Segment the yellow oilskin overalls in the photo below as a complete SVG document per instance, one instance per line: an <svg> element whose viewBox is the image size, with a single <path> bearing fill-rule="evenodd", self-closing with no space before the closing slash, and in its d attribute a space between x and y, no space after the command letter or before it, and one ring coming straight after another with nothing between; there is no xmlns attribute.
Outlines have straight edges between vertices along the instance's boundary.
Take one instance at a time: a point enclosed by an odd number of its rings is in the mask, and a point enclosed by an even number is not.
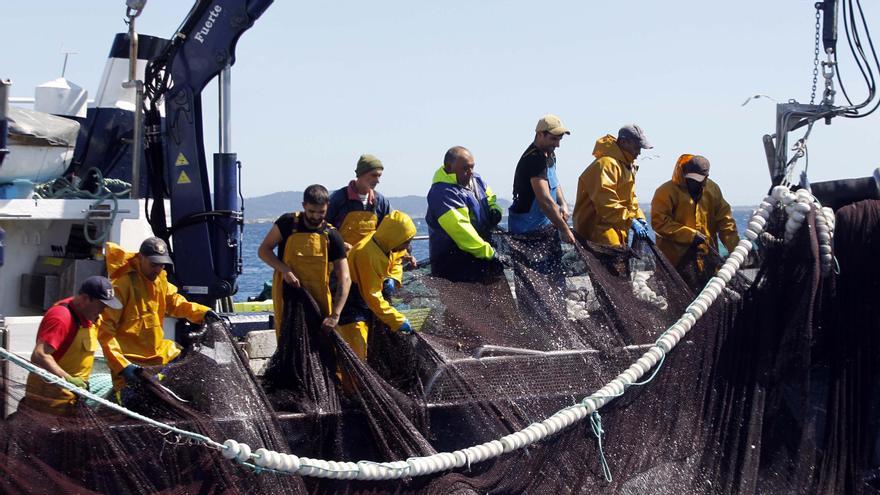
<svg viewBox="0 0 880 495"><path fill-rule="evenodd" d="M331 311L331 294L329 284L329 278L330 270L328 245L329 241L328 231L330 227L325 223L324 227L317 232L301 231L296 230L300 220L300 213L296 213L294 220L294 230L286 240L281 259L284 264L290 267L304 289L314 298L323 317L327 317ZM273 276L273 284L272 291L275 320L276 337L280 337L281 323L283 312L283 277L276 271Z"/></svg>
<svg viewBox="0 0 880 495"><path fill-rule="evenodd" d="M346 214L341 226L336 226L344 241L353 247L366 237L376 231L378 223L378 218L374 211L351 211ZM402 283L403 272L402 259L407 255L407 251L393 252L389 257L389 277L395 280L399 287Z"/></svg>
<svg viewBox="0 0 880 495"><path fill-rule="evenodd" d="M77 396L70 392L46 381L34 374L28 374L25 396L22 402L32 408L40 411L58 415L67 415L73 412ZM60 358L55 358L58 365L69 374L87 381L93 368L94 354L98 347L97 330L95 324L87 327L80 326L70 345ZM79 326L79 319L74 315L74 320Z"/></svg>
<svg viewBox="0 0 880 495"><path fill-rule="evenodd" d="M378 218L375 212L371 211L350 211L345 216L342 224L336 227L345 242L353 246L362 240L366 236L375 232L378 224Z"/></svg>
<svg viewBox="0 0 880 495"><path fill-rule="evenodd" d="M201 323L210 307L187 301L167 279L165 270L152 282L143 277L137 269L136 253L127 252L114 243L108 243L104 246L109 277L114 286L116 295L123 306L121 310L105 309L98 327L98 338L113 375L114 388L118 391L125 385L120 373L129 363L141 366L155 366L167 364L182 352L175 342L164 337L163 320L166 315L178 318L183 318L195 323Z"/></svg>

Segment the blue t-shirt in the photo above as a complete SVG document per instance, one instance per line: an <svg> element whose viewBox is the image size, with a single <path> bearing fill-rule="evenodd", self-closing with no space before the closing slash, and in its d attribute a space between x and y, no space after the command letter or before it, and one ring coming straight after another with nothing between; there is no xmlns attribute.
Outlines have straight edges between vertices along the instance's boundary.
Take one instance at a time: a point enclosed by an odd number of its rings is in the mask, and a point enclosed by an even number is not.
<svg viewBox="0 0 880 495"><path fill-rule="evenodd" d="M549 183L550 195L553 200L557 200L556 192L558 183L555 152L547 155L532 143L523 154L517 165L514 179L513 202L509 209L508 226L509 232L516 234L528 233L539 229L551 223L537 203L531 183L531 179L535 177L546 179Z"/></svg>

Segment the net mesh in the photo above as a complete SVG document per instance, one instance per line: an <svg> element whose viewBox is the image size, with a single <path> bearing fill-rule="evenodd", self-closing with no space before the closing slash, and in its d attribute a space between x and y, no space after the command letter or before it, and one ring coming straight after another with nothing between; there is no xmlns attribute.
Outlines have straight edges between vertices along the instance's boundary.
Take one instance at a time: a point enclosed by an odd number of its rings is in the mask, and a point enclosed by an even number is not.
<svg viewBox="0 0 880 495"><path fill-rule="evenodd" d="M489 461L431 476L379 482L346 482L255 472L223 459L219 452L85 403L67 418L48 415L23 407L0 425L0 484L7 493L79 492L172 493L595 493L874 493L878 407L878 264L872 258L880 249L880 205L868 200L839 210L834 244L840 274L822 276L814 217L809 217L792 242L782 244L784 217L772 216L758 249L757 271L749 278L737 277L648 381L627 391L591 417L536 444ZM420 331L411 336L396 334L377 321L371 322L368 359L362 362L336 333L323 333L315 304L303 291L287 290L280 343L261 380L253 376L243 355L222 325L211 328L208 339L163 370L153 369L138 391L137 408L150 416L222 441L227 438L311 458L387 461L459 449L495 439L525 427L592 394L638 358L682 313L695 295L680 274L647 242L616 249L586 243L562 247L551 231L529 236L495 234L499 253L511 262L504 274L473 283L454 283L431 276L427 263L407 273L403 289L393 301Z"/></svg>

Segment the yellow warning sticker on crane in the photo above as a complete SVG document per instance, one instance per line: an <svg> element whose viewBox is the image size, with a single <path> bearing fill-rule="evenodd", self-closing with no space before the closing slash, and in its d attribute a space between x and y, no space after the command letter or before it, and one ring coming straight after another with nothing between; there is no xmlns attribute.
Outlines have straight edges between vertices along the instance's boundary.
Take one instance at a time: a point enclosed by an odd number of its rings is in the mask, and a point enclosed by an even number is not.
<svg viewBox="0 0 880 495"><path fill-rule="evenodd" d="M182 152L180 152L176 160L175 165L178 166L182 166L189 165L189 163L185 156L184 156Z"/></svg>
<svg viewBox="0 0 880 495"><path fill-rule="evenodd" d="M190 184L191 182L190 178L188 176L185 171L182 171L179 176L178 181L177 179L177 184Z"/></svg>

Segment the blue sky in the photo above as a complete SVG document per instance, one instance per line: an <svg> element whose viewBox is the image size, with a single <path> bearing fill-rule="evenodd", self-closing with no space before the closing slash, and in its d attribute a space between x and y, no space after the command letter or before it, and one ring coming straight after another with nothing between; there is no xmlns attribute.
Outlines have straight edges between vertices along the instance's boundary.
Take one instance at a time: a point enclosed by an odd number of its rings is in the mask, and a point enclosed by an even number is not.
<svg viewBox="0 0 880 495"><path fill-rule="evenodd" d="M747 0L739 2L562 1L550 3L516 1L446 2L300 2L277 0L239 41L233 73L233 147L244 164L243 186L246 197L302 188L316 181L334 189L348 182L358 155L367 151L381 157L387 168L379 189L389 195L425 194L447 147L460 144L473 150L478 170L500 196L509 198L516 160L531 140L535 123L545 113L556 113L572 131L558 152L560 178L570 202L574 202L577 177L590 161L595 140L629 122L640 123L655 146L638 174L637 191L641 202L649 202L655 188L668 179L680 153L701 153L712 161L712 175L733 205L756 204L767 190L768 176L760 137L774 129L774 104L767 99L740 106L749 95L766 94L780 100L809 101L813 51L814 8L812 0ZM32 96L33 86L61 75L62 48L78 51L68 64L67 77L94 94L114 33L124 31L124 1L7 2L0 23L7 45L0 55L0 76L14 79L14 96ZM874 150L880 135L880 114L857 120L842 119L815 128L809 144L811 180L867 176L880 163ZM169 37L191 6L182 0L150 0L137 25L141 33ZM216 92L213 86L205 91L207 149L216 150ZM845 47L840 46L844 76L852 92L863 93ZM880 6L865 0L863 6L880 44Z"/></svg>

